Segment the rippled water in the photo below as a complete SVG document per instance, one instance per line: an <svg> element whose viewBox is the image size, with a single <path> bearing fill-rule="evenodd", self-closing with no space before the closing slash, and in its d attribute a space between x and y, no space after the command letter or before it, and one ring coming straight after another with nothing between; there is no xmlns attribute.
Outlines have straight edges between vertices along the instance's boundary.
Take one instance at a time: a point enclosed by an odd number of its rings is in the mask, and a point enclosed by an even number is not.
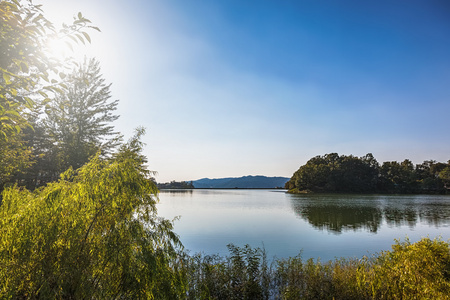
<svg viewBox="0 0 450 300"><path fill-rule="evenodd" d="M413 242L425 236L433 238L440 236L445 240L450 239L450 196L434 195L320 195L291 195L279 190L167 190L160 193L160 202L157 207L161 216L171 219L177 216L182 217L175 222L175 230L180 236L185 248L193 252L203 252L209 254L228 254L226 244L233 243L238 246L249 244L254 247L264 247L270 256L285 257L297 255L301 249L303 258L315 257L327 260L336 257L358 257L389 249L395 239L404 239L407 235Z"/></svg>

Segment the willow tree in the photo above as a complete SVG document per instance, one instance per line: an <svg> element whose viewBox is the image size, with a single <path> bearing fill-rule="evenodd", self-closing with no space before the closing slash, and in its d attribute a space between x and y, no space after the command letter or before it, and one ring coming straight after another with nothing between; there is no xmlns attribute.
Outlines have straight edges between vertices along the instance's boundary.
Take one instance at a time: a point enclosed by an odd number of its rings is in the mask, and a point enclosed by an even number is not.
<svg viewBox="0 0 450 300"><path fill-rule="evenodd" d="M158 191L151 178L151 174L143 164L145 160L141 152L142 146L139 137L144 132L140 130L127 144L122 145L113 158L105 159L96 156L88 163L76 171L70 169L62 175L61 179L33 192L17 188L5 189L3 203L0 207L0 299L40 298L45 299L181 299L185 293L185 280L179 268L178 253L181 249L181 243L172 230L172 223L157 216L156 205Z"/></svg>

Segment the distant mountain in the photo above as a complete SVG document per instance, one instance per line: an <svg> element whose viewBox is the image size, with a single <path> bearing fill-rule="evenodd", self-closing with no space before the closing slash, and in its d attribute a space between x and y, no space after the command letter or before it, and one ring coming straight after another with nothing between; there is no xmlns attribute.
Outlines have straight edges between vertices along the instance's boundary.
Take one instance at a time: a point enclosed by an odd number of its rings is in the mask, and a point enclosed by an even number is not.
<svg viewBox="0 0 450 300"><path fill-rule="evenodd" d="M245 177L233 178L225 178L213 179L205 178L193 181L192 182L195 188L277 188L279 187L284 188L285 184L291 178L281 177L252 176L243 176Z"/></svg>

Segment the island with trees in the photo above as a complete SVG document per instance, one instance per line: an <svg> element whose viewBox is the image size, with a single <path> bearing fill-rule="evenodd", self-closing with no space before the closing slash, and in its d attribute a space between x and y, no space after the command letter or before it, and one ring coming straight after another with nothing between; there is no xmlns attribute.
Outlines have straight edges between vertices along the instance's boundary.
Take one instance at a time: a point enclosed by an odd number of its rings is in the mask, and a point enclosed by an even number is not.
<svg viewBox="0 0 450 300"><path fill-rule="evenodd" d="M450 161L444 163L431 160L415 165L408 158L401 162L392 161L379 164L372 154L367 154L361 158L351 155L339 155L335 152L321 156L313 157L297 170L284 187L291 193L323 192L330 193L419 193L445 194L450 192Z"/></svg>

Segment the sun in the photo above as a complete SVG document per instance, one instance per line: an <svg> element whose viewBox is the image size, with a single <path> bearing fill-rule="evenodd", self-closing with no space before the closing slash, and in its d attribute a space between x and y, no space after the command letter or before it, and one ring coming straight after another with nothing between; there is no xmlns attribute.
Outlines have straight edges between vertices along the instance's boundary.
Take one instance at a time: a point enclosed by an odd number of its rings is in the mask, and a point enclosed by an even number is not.
<svg viewBox="0 0 450 300"><path fill-rule="evenodd" d="M70 45L70 42L64 40L58 37L50 37L47 41L45 51L49 58L52 59L59 61L64 61L69 58L73 56L74 52L73 50L73 46Z"/></svg>

